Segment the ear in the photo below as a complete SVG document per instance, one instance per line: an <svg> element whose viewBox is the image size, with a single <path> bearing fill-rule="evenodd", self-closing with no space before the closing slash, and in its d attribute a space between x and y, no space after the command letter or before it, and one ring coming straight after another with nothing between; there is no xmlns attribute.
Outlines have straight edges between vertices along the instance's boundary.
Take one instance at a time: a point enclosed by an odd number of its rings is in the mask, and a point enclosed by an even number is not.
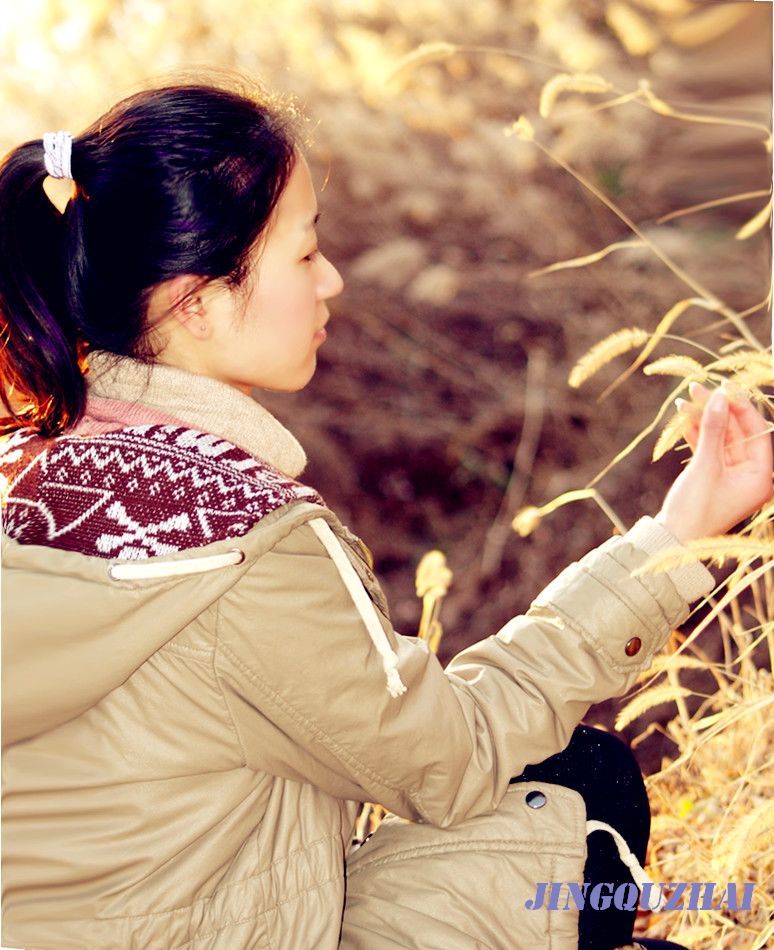
<svg viewBox="0 0 774 950"><path fill-rule="evenodd" d="M187 274L177 276L161 283L152 292L148 308L150 323L166 318L173 318L197 338L207 335L207 327L202 292L205 286L200 276Z"/></svg>

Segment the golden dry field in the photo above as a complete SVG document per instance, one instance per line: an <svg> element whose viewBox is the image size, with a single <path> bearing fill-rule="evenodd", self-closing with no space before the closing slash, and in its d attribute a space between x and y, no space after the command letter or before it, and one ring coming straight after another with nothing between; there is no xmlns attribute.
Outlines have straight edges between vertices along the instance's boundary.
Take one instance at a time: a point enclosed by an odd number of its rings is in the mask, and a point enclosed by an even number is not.
<svg viewBox="0 0 774 950"><path fill-rule="evenodd" d="M118 98L170 74L236 70L296 99L307 120L310 160L320 191L320 244L345 276L315 379L302 393L258 395L299 436L311 460L305 476L372 549L398 629L410 634L420 621L413 574L424 551L440 548L455 576L443 604L442 658L497 630L569 562L657 507L688 453L672 405L694 380L712 386L730 378L772 417L771 321L771 3L646 0L113 0L5 0L0 21L1 150L59 128L78 131ZM619 730L632 743L646 772L654 815L648 871L655 880L755 882L753 909L742 913L685 911L641 916L641 934L673 938L697 950L752 950L774 945L774 736L773 729L774 593L772 505L727 542L717 540L699 552L714 561L719 587L674 636L670 648L631 696L592 709L588 722Z"/></svg>

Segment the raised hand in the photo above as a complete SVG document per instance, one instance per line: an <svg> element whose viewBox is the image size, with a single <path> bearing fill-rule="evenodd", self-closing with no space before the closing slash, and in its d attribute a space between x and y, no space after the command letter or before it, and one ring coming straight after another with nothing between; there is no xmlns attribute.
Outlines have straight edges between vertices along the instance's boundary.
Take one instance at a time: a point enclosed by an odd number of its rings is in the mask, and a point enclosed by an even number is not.
<svg viewBox="0 0 774 950"><path fill-rule="evenodd" d="M761 507L772 495L772 445L769 424L746 397L723 387L711 393L697 382L690 386L691 402L678 399L678 409L687 417L683 435L695 454L670 488L657 518L683 543L701 537L723 534Z"/></svg>

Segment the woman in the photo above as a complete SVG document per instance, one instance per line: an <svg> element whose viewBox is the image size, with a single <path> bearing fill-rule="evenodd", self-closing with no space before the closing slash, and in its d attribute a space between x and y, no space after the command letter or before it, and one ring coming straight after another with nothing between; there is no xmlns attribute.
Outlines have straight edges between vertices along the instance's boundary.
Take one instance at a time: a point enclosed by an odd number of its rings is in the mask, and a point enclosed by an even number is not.
<svg viewBox="0 0 774 950"><path fill-rule="evenodd" d="M590 704L624 692L713 580L700 564L654 576L631 577L651 551L731 528L771 494L771 447L762 418L748 404L713 395L691 439L697 453L670 490L657 519L644 518L623 538L613 538L562 573L522 616L441 667L423 643L394 631L366 549L299 478L307 461L295 437L249 396L253 388L295 391L310 381L341 277L317 247L315 191L286 113L274 102L192 84L149 90L124 101L75 139L58 132L16 148L0 168L0 307L4 324L3 377L9 435L2 446L4 607L4 944L41 948L247 948L595 946L621 943L613 926L592 939L574 911L527 910L539 881L583 881L590 798L539 770L562 755ZM361 801L376 801L413 824L393 819L357 851L350 846L355 814ZM74 194L61 215L43 192L45 176L74 181ZM723 443L758 435L733 451ZM629 846L618 850L638 874Z"/></svg>

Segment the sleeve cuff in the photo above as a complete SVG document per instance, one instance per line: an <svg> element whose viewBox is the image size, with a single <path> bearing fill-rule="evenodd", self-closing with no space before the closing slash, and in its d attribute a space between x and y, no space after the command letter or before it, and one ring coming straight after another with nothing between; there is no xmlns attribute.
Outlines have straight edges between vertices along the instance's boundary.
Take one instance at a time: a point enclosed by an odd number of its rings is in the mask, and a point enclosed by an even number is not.
<svg viewBox="0 0 774 950"><path fill-rule="evenodd" d="M679 540L662 524L652 517L646 516L639 519L631 529L624 535L624 539L636 547L651 555L670 548L683 547ZM671 569L666 573L682 597L690 603L708 594L715 587L715 579L708 569L698 560L693 564Z"/></svg>

